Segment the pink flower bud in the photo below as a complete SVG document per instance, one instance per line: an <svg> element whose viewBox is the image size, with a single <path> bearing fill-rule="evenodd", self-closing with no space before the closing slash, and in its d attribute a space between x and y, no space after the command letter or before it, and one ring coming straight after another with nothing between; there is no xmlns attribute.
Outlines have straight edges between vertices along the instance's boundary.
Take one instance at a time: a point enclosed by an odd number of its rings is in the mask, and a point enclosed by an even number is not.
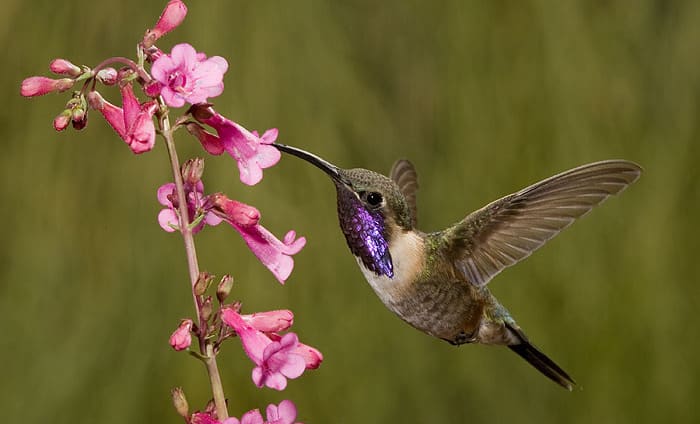
<svg viewBox="0 0 700 424"><path fill-rule="evenodd" d="M169 343L174 350L179 351L186 349L190 346L191 342L191 331L193 323L191 319L186 319L181 322L179 326L172 334L169 339Z"/></svg>
<svg viewBox="0 0 700 424"><path fill-rule="evenodd" d="M144 37L143 41L144 47L151 47L155 41L181 24L187 13L187 7L181 0L171 0L166 6L154 28L147 31Z"/></svg>
<svg viewBox="0 0 700 424"><path fill-rule="evenodd" d="M68 125L71 121L71 117L72 113L70 109L66 109L57 116L55 118L53 122L53 126L56 131L62 131L67 128Z"/></svg>
<svg viewBox="0 0 700 424"><path fill-rule="evenodd" d="M293 313L289 310L276 310L274 311L260 312L241 316L245 322L257 330L268 333L283 331L289 328L293 323Z"/></svg>
<svg viewBox="0 0 700 424"><path fill-rule="evenodd" d="M97 72L96 79L105 85L110 86L115 84L118 80L118 72L113 68L109 67L101 70Z"/></svg>
<svg viewBox="0 0 700 424"><path fill-rule="evenodd" d="M25 97L31 97L44 95L55 91L62 92L71 88L74 84L74 80L69 78L55 79L40 76L28 77L22 82L20 94Z"/></svg>
<svg viewBox="0 0 700 424"><path fill-rule="evenodd" d="M159 82L155 80L151 80L151 81L145 84L143 88L144 92L148 97L155 98L159 96L163 87L163 85Z"/></svg>
<svg viewBox="0 0 700 424"><path fill-rule="evenodd" d="M64 59L58 58L53 60L50 64L50 68L51 72L61 75L67 75L72 77L76 77L82 74L81 68Z"/></svg>

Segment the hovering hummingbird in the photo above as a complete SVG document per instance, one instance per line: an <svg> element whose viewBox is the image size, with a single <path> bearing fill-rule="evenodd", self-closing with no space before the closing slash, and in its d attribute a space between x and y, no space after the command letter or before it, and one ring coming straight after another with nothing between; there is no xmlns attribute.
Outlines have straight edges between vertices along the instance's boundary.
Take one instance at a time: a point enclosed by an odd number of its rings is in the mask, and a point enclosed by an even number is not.
<svg viewBox="0 0 700 424"><path fill-rule="evenodd" d="M510 314L488 290L487 283L504 269L524 259L550 239L610 196L619 193L638 179L642 171L640 165L624 160L610 160L586 164L551 177L488 204L443 231L426 233L416 229L416 192L418 188L417 174L413 165L407 160L398 160L391 169L390 178L367 169L342 169L304 150L281 144L273 144L281 151L298 157L316 166L329 175L336 188L339 223L348 245L366 279L386 307L416 329L455 345L470 343L507 346L546 376L570 391L576 383L564 370L532 344Z"/></svg>

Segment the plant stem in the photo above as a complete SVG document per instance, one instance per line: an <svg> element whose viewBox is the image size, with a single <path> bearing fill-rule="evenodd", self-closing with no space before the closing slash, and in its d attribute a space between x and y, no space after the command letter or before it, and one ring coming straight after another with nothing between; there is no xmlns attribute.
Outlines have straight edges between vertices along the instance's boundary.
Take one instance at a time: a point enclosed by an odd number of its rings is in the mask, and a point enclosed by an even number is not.
<svg viewBox="0 0 700 424"><path fill-rule="evenodd" d="M178 199L179 228L183 238L191 283L191 290L198 320L198 335L200 352L207 357L204 361L209 376L218 419L222 421L228 417L225 397L218 369L212 342L206 339L207 330L207 324L201 317L201 303L194 291L194 286L198 279L200 274L192 230L190 226L190 218L188 214L187 201L179 161L175 147L172 130L167 112L162 112L167 110L161 97L159 99L161 110L159 120L161 131L165 140L169 156Z"/></svg>

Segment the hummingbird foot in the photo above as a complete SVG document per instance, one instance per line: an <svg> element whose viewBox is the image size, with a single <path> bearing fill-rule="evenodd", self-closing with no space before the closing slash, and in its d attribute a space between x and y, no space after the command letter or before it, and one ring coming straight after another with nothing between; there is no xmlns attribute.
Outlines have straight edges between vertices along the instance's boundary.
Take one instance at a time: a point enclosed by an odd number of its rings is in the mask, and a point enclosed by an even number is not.
<svg viewBox="0 0 700 424"><path fill-rule="evenodd" d="M455 337L451 339L444 338L442 339L455 346L460 346L458 345L473 343L477 341L477 335L478 331L472 332L474 333L468 334L464 331L460 331Z"/></svg>

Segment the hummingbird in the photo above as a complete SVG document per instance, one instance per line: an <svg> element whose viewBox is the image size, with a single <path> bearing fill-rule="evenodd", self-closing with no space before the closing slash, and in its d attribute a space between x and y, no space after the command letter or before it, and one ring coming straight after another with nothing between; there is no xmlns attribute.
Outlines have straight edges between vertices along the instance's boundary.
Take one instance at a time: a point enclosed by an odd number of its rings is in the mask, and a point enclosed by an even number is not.
<svg viewBox="0 0 700 424"><path fill-rule="evenodd" d="M418 187L417 172L411 162L403 159L395 162L388 177L366 169L342 169L311 153L291 146L275 143L275 148L313 164L329 176L336 188L339 224L347 243L365 278L386 307L416 329L455 345L470 343L506 346L554 382L571 391L576 383L569 374L533 345L505 307L491 294L487 285L500 272L524 259L576 220L612 195L618 194L640 177L642 169L638 164L624 160L607 160L586 164L555 175L492 202L442 231L427 233L416 229L416 195Z"/></svg>

